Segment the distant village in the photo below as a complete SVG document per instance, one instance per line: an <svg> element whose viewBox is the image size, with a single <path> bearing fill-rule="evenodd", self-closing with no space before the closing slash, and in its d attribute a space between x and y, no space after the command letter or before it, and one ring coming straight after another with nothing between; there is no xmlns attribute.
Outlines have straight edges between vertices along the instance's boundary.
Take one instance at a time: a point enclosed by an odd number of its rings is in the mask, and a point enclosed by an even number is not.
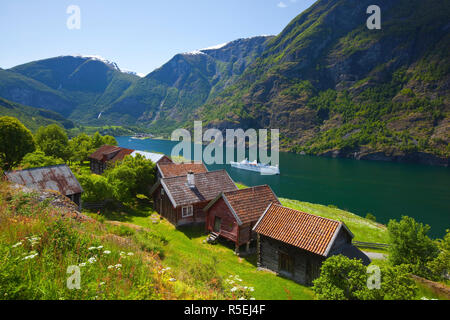
<svg viewBox="0 0 450 320"><path fill-rule="evenodd" d="M328 257L341 254L351 259L356 258L362 260L364 265L370 265L370 259L352 243L353 234L344 223L288 208L282 206L277 196L268 185L239 189L225 170L209 171L203 163L175 163L166 155L104 145L89 156L91 173L102 175L109 165L122 160L127 156L133 157L139 154L155 164L156 182L148 192L149 198L153 200L153 208L161 216L176 227L195 224L203 225L208 243L214 243L220 240L232 242L236 255L244 255L257 254L257 268L271 271L305 285L310 285L319 275L322 264ZM54 190L66 196L77 205L81 212L82 206L81 196L84 191L70 168L66 165L53 166L6 172L5 176L11 182L38 190Z"/></svg>

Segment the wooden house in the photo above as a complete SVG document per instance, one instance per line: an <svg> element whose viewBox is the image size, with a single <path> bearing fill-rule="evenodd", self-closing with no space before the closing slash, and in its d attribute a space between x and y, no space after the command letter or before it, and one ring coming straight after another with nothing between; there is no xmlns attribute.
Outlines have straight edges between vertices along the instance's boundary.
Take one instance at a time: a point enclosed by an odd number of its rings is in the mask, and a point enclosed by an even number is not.
<svg viewBox="0 0 450 320"><path fill-rule="evenodd" d="M143 151L136 150L131 153L131 156L135 157L138 154L142 156L146 159L151 161L156 164L154 165L163 164L172 164L173 162L169 157L163 154L147 152Z"/></svg>
<svg viewBox="0 0 450 320"><path fill-rule="evenodd" d="M280 204L278 199L269 186L264 185L235 191L222 192L213 200L208 205L205 209L206 215L206 230L212 233L214 237L220 236L235 243L236 253L239 253L240 246L245 244L248 253L251 240L256 240L256 235L252 230L254 226L264 212L270 203Z"/></svg>
<svg viewBox="0 0 450 320"><path fill-rule="evenodd" d="M161 178L152 188L150 192L153 198L154 204L154 209L162 216L176 226L194 223L205 223L205 213L203 210L208 204L213 199L220 193L224 191L232 191L238 189L225 170L208 172L195 174L190 172L186 175L167 178Z"/></svg>
<svg viewBox="0 0 450 320"><path fill-rule="evenodd" d="M350 258L361 259L366 266L370 263L370 259L362 252L352 244L353 235L344 223L328 219L276 205L271 203L253 229L258 234L257 251L258 267L271 270L290 278L301 284L312 285L312 281L320 275L320 269L324 260L333 255L341 254Z"/></svg>
<svg viewBox="0 0 450 320"><path fill-rule="evenodd" d="M88 157L90 162L90 168L92 173L99 174L103 174L109 164L114 162L123 160L124 157L133 153L135 150L108 145L104 145L98 149L92 154Z"/></svg>
<svg viewBox="0 0 450 320"><path fill-rule="evenodd" d="M41 191L50 190L56 191L67 197L75 203L81 212L81 197L83 190L80 184L70 169L67 165L56 165L58 166L53 166L6 172L5 175L7 180L13 183L26 186L28 188Z"/></svg>
<svg viewBox="0 0 450 320"><path fill-rule="evenodd" d="M129 155L134 157L138 154L144 157L145 159L150 160L155 164L172 163L171 159L163 154L159 154L141 151L108 145L104 145L97 150L89 156L91 172L97 174L103 174L109 164L112 164L125 158L125 156Z"/></svg>
<svg viewBox="0 0 450 320"><path fill-rule="evenodd" d="M156 165L157 171L157 178L168 178L180 176L186 176L189 172L193 172L195 174L208 172L208 170L203 163L182 163L178 164L174 163L159 163Z"/></svg>

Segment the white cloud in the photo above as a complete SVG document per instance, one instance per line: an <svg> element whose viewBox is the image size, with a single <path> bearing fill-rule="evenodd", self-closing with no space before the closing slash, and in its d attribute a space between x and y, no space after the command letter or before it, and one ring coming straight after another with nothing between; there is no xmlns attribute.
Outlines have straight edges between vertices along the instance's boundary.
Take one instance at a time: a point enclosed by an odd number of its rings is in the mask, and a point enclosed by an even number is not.
<svg viewBox="0 0 450 320"><path fill-rule="evenodd" d="M277 6L280 8L285 8L288 6L282 1L280 2L279 2Z"/></svg>

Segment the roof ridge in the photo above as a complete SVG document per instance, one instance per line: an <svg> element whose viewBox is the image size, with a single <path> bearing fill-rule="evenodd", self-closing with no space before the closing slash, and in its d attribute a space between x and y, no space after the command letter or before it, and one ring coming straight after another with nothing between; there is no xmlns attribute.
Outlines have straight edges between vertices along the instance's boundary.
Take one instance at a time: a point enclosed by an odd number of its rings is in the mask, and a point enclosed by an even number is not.
<svg viewBox="0 0 450 320"><path fill-rule="evenodd" d="M313 214L298 210L292 208L286 207L282 205L274 204L274 205L288 210L295 211L299 213L306 214L306 215L322 219L343 224L343 222L341 221L328 218L323 217L318 215Z"/></svg>

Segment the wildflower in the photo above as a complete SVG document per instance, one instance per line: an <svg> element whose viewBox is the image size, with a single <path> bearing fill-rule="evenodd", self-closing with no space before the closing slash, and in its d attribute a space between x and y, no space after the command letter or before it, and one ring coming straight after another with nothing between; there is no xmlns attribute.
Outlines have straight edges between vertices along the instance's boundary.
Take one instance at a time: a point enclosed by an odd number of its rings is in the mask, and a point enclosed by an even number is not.
<svg viewBox="0 0 450 320"><path fill-rule="evenodd" d="M251 297L250 300L255 300L255 298Z"/></svg>
<svg viewBox="0 0 450 320"><path fill-rule="evenodd" d="M242 297L237 300L247 300L243 297Z"/></svg>
<svg viewBox="0 0 450 320"><path fill-rule="evenodd" d="M129 252L128 255L129 256L133 256L135 254L133 252Z"/></svg>
<svg viewBox="0 0 450 320"><path fill-rule="evenodd" d="M117 264L115 265L116 269L119 269L123 266L121 264Z"/></svg>
<svg viewBox="0 0 450 320"><path fill-rule="evenodd" d="M38 257L38 253L34 253L34 254L29 255L23 258L22 260L34 259L37 255Z"/></svg>
<svg viewBox="0 0 450 320"><path fill-rule="evenodd" d="M254 287L249 287L249 289L248 287L249 291L253 292L254 291Z"/></svg>
<svg viewBox="0 0 450 320"><path fill-rule="evenodd" d="M108 255L111 254L111 251L107 250L106 249L103 253Z"/></svg>
<svg viewBox="0 0 450 320"><path fill-rule="evenodd" d="M81 263L80 262L79 267L85 267L86 265L86 263Z"/></svg>
<svg viewBox="0 0 450 320"><path fill-rule="evenodd" d="M174 278L169 279L170 282L175 282L177 280Z"/></svg>
<svg viewBox="0 0 450 320"><path fill-rule="evenodd" d="M22 245L22 242L19 242L15 244L11 247L14 248L18 247Z"/></svg>
<svg viewBox="0 0 450 320"><path fill-rule="evenodd" d="M106 268L111 269L112 269L116 266L111 265Z"/></svg>
<svg viewBox="0 0 450 320"><path fill-rule="evenodd" d="M98 285L102 286L105 285L105 282L102 282Z"/></svg>
<svg viewBox="0 0 450 320"><path fill-rule="evenodd" d="M229 291L234 292L239 288L235 287L234 287Z"/></svg>
<svg viewBox="0 0 450 320"><path fill-rule="evenodd" d="M103 246L98 246L97 248L98 250L103 249Z"/></svg>
<svg viewBox="0 0 450 320"><path fill-rule="evenodd" d="M90 251L95 250L98 248L96 247L91 247L87 249Z"/></svg>
<svg viewBox="0 0 450 320"><path fill-rule="evenodd" d="M88 262L92 264L96 262L97 261L95 257L90 257L92 258L88 259Z"/></svg>

